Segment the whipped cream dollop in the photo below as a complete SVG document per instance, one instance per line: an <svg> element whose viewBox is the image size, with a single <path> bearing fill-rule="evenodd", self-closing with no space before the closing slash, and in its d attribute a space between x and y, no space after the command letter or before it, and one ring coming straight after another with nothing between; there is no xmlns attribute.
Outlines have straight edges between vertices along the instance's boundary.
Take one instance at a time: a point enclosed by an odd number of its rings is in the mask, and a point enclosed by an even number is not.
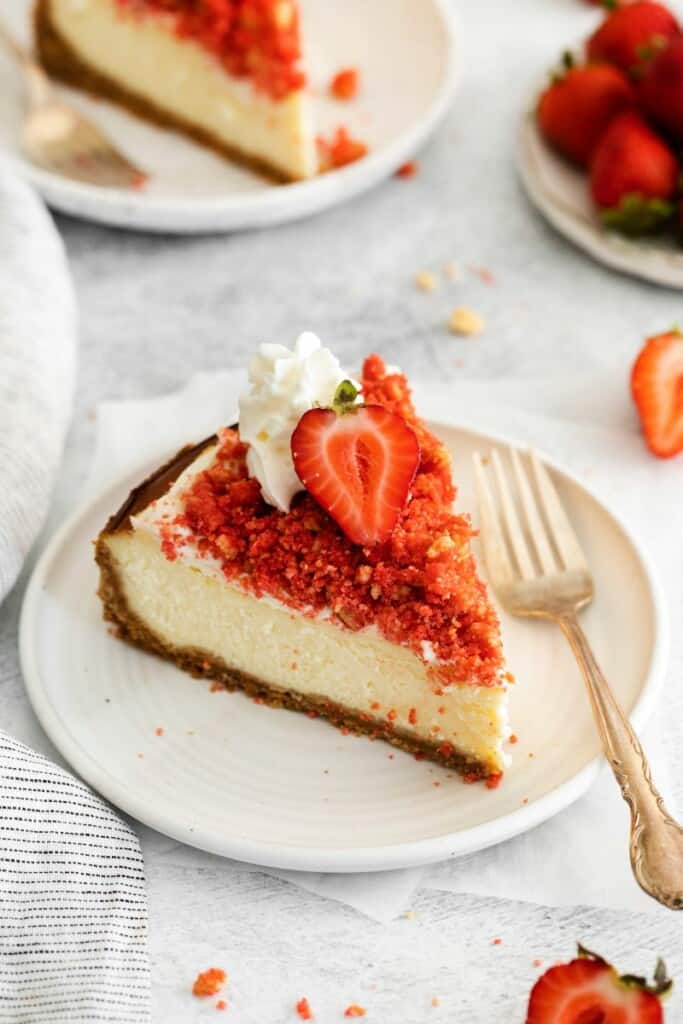
<svg viewBox="0 0 683 1024"><path fill-rule="evenodd" d="M249 444L247 464L250 475L259 481L264 500L284 512L289 511L292 497L304 488L295 471L291 453L291 436L302 415L313 407L331 406L338 385L348 377L331 351L324 347L316 335L305 331L297 338L293 351L279 344L262 344L249 367L249 388L239 399L239 428L241 439Z"/></svg>

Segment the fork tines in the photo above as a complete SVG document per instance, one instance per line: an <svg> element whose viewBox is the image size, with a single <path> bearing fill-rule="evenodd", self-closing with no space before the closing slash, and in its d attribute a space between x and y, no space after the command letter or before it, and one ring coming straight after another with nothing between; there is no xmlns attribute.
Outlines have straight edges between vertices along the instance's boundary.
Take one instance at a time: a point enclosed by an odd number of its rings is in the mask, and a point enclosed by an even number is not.
<svg viewBox="0 0 683 1024"><path fill-rule="evenodd" d="M500 452L494 449L488 459L474 453L475 478L482 525L482 541L487 565L496 585L510 583L519 578L526 581L542 576L555 575L563 571L588 571L586 559L548 472L534 451L530 450L524 459L517 449L509 448L508 471ZM485 466L490 462L493 472L488 474Z"/></svg>

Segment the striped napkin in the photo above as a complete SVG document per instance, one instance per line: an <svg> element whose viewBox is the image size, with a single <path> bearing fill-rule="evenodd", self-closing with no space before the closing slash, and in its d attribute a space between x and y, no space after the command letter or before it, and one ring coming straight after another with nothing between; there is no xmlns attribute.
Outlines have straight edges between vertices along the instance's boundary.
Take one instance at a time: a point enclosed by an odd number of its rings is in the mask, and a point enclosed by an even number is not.
<svg viewBox="0 0 683 1024"><path fill-rule="evenodd" d="M146 942L147 912L142 857L137 837L112 810L71 775L0 731L0 1022L11 1024L58 1024L81 1021L145 1024L149 1019L149 967ZM10 590L44 522L71 411L76 361L75 301L61 241L47 212L32 192L0 160L0 602Z"/></svg>
<svg viewBox="0 0 683 1024"><path fill-rule="evenodd" d="M103 1021L137 1024L149 1021L150 973L147 952L147 912L143 860L136 835L109 807L72 776L22 744L0 732L0 810L3 818L0 834L0 1021L16 1024L54 1024Z"/></svg>

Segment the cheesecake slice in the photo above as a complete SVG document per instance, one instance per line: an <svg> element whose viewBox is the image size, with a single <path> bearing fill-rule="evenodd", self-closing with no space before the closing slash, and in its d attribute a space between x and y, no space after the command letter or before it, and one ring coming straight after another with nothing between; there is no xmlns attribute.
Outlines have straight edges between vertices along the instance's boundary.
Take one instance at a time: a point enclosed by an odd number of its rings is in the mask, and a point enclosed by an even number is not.
<svg viewBox="0 0 683 1024"><path fill-rule="evenodd" d="M388 539L373 545L352 542L329 512L299 485L288 511L281 510L285 473L270 474L270 492L253 474L253 466L268 467L268 460L231 428L179 453L135 490L101 532L96 547L104 614L124 640L170 660L193 675L211 678L231 690L240 688L259 701L323 717L341 729L365 733L460 771L469 780L484 778L495 786L504 770L508 679L504 667L498 620L470 553L471 521L452 510L454 495L448 451L415 414L405 376L388 370L378 356L365 361L361 383L363 402L402 418L419 443L420 459L408 498ZM282 413L282 394L291 380L291 361L274 353L266 376L272 391L259 437L290 429ZM253 428L253 407L244 402L244 432ZM299 379L319 380L309 360ZM299 417L305 404L319 411L309 393L307 403L291 402Z"/></svg>
<svg viewBox="0 0 683 1024"><path fill-rule="evenodd" d="M64 0L37 0L35 19L36 46L39 59L51 77L121 105L136 114L165 127L177 130L223 155L261 171L281 182L305 179L317 174L317 157L310 97L302 64L299 16L296 0Z"/></svg>

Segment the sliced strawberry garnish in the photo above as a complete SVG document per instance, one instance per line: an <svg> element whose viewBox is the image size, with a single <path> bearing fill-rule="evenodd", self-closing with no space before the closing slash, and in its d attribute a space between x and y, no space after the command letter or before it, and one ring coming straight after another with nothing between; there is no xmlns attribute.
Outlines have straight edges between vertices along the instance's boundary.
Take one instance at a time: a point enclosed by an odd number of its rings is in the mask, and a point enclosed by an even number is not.
<svg viewBox="0 0 683 1024"><path fill-rule="evenodd" d="M305 488L330 515L353 542L366 547L388 539L406 502L419 463L420 451L415 433L402 417L377 405L355 406L355 391L348 381L340 386L334 409L311 409L303 415L292 435L291 445L294 467Z"/></svg>
<svg viewBox="0 0 683 1024"><path fill-rule="evenodd" d="M683 450L683 335L677 329L648 339L633 367L631 378L632 393L639 413L646 441L652 452L662 458L672 457Z"/></svg>
<svg viewBox="0 0 683 1024"><path fill-rule="evenodd" d="M673 987L662 962L658 962L653 985L649 985L644 978L631 975L619 976L613 967L601 958L579 946L579 957L571 962L553 967L544 973L532 990L527 1011L526 1024L661 1024L664 1020L661 1000Z"/></svg>

